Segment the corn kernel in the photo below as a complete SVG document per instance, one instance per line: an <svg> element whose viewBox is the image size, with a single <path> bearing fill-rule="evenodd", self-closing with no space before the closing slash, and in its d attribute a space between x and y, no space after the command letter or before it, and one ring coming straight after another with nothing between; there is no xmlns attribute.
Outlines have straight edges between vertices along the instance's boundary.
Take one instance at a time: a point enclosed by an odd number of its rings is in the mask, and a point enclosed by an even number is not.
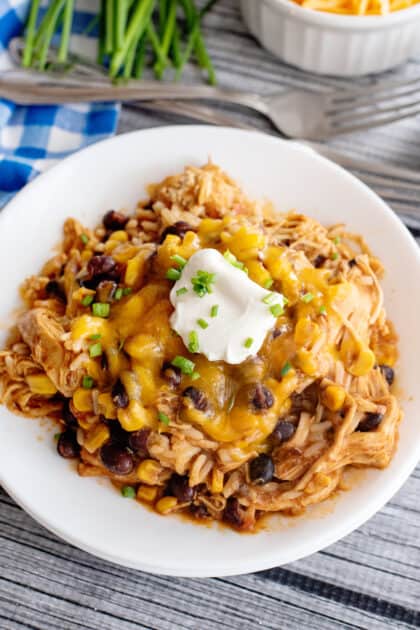
<svg viewBox="0 0 420 630"><path fill-rule="evenodd" d="M91 429L85 439L84 443L84 447L89 453L93 453L109 440L110 436L110 432L108 427L103 424L98 424Z"/></svg>
<svg viewBox="0 0 420 630"><path fill-rule="evenodd" d="M123 244L117 246L113 251L112 255L114 259L118 262L122 263L126 262L135 257L139 250L137 246L127 243Z"/></svg>
<svg viewBox="0 0 420 630"><path fill-rule="evenodd" d="M92 256L93 252L89 249L86 249L81 252L81 260L85 262L89 260Z"/></svg>
<svg viewBox="0 0 420 630"><path fill-rule="evenodd" d="M297 363L303 372L309 376L315 376L317 372L318 368L316 359L312 353L302 348L296 353Z"/></svg>
<svg viewBox="0 0 420 630"><path fill-rule="evenodd" d="M212 472L211 481L211 492L217 494L217 493L221 493L223 491L224 483L224 473L218 469L214 468Z"/></svg>
<svg viewBox="0 0 420 630"><path fill-rule="evenodd" d="M140 481L146 484L151 485L156 485L159 481L159 476L162 470L162 466L156 461L151 459L147 459L142 461L139 465L137 469L137 476Z"/></svg>
<svg viewBox="0 0 420 630"><path fill-rule="evenodd" d="M101 408L101 411L104 416L109 419L117 419L117 410L113 402L111 394L112 393L107 392L99 394L98 399L98 403Z"/></svg>
<svg viewBox="0 0 420 630"><path fill-rule="evenodd" d="M118 409L118 419L123 429L130 432L139 430L144 427L153 425L153 417L150 411L144 408L138 401L130 400L128 407L122 409Z"/></svg>
<svg viewBox="0 0 420 630"><path fill-rule="evenodd" d="M147 406L155 403L158 392L158 383L152 370L139 364L134 360L132 367L138 381L141 385L141 400L143 404ZM160 357L157 353L155 357ZM123 382L125 384L124 379Z"/></svg>
<svg viewBox="0 0 420 630"><path fill-rule="evenodd" d="M294 334L294 338L297 345L302 346L312 344L317 338L319 334L319 327L316 323L311 321L309 317L301 317L298 321L295 328Z"/></svg>
<svg viewBox="0 0 420 630"><path fill-rule="evenodd" d="M164 515L168 514L169 513L175 509L177 505L177 499L174 497L164 497L157 502L155 507L158 512Z"/></svg>
<svg viewBox="0 0 420 630"><path fill-rule="evenodd" d="M265 268L263 264L257 260L249 260L246 264L250 278L254 281L262 286L264 286L267 281L271 280L271 277L269 273Z"/></svg>
<svg viewBox="0 0 420 630"><path fill-rule="evenodd" d="M125 284L131 287L141 284L144 274L146 266L146 262L150 254L148 250L141 250L136 256L132 258L128 261L126 270L125 275Z"/></svg>
<svg viewBox="0 0 420 630"><path fill-rule="evenodd" d="M346 392L342 387L334 385L328 385L325 389L322 395L322 401L325 406L332 411L336 411L342 408L346 397Z"/></svg>
<svg viewBox="0 0 420 630"><path fill-rule="evenodd" d="M92 411L93 407L92 396L92 391L87 389L79 388L74 391L73 397L73 404L76 410L82 412L87 412Z"/></svg>
<svg viewBox="0 0 420 630"><path fill-rule="evenodd" d="M148 358L155 353L158 348L158 344L156 339L151 335L139 334L126 341L124 348L127 353L134 358L141 361Z"/></svg>
<svg viewBox="0 0 420 630"><path fill-rule="evenodd" d="M348 371L354 376L363 376L369 373L373 368L375 364L376 360L374 353L369 349L363 349L359 354L356 360L348 367Z"/></svg>
<svg viewBox="0 0 420 630"><path fill-rule="evenodd" d="M117 230L112 233L112 240L118 241L119 243L123 243L128 241L128 235L126 231L122 230Z"/></svg>
<svg viewBox="0 0 420 630"><path fill-rule="evenodd" d="M155 486L140 485L137 492L137 498L144 501L150 502L154 502L157 496L159 488Z"/></svg>
<svg viewBox="0 0 420 630"><path fill-rule="evenodd" d="M317 484L318 485L322 487L327 487L330 485L331 481L331 477L328 475L324 473L317 473L315 476L315 480Z"/></svg>
<svg viewBox="0 0 420 630"><path fill-rule="evenodd" d="M26 381L28 384L32 393L40 395L49 396L54 395L57 391L57 389L50 379L46 374L34 374L26 376Z"/></svg>

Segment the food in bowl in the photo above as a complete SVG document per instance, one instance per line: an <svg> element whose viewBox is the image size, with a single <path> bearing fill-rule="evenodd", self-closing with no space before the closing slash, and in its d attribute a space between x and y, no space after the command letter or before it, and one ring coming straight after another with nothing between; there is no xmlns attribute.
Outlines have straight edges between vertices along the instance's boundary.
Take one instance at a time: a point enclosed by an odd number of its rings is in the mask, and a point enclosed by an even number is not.
<svg viewBox="0 0 420 630"><path fill-rule="evenodd" d="M217 520L240 530L253 530L263 514L277 512L298 515L309 505L319 503L343 487L343 475L349 467L386 467L394 454L402 412L392 390L398 338L386 316L380 283L382 268L360 236L347 233L342 225L324 227L312 218L293 212L279 215L270 204L250 201L238 186L214 164L190 168L149 187L149 198L139 204L132 217L111 209L93 231L71 218L66 221L60 251L46 263L40 273L27 279L21 288L25 306L5 348L0 354L0 398L12 411L31 417L51 417L61 426L56 449L63 458L76 459L80 476L107 476L126 498L136 498L164 515L182 512L198 520Z"/></svg>
<svg viewBox="0 0 420 630"><path fill-rule="evenodd" d="M292 0L304 8L331 13L346 15L358 15L362 16L369 15L386 15L393 12L408 8L418 3L419 0L387 0L359 0L355 2L352 0Z"/></svg>

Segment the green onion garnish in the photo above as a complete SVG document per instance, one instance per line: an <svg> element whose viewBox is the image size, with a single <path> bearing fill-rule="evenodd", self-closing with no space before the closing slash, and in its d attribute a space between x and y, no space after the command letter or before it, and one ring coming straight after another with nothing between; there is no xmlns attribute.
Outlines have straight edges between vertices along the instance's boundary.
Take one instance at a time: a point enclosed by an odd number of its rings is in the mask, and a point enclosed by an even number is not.
<svg viewBox="0 0 420 630"><path fill-rule="evenodd" d="M319 310L319 314L323 315L324 314L325 314L327 310L325 305L322 305Z"/></svg>
<svg viewBox="0 0 420 630"><path fill-rule="evenodd" d="M110 312L110 304L106 303L97 302L92 304L92 311L93 315L99 317L103 318L107 318L109 316Z"/></svg>
<svg viewBox="0 0 420 630"><path fill-rule="evenodd" d="M90 340L95 341L99 340L101 338L101 334L92 334L94 335L90 335L89 338Z"/></svg>
<svg viewBox="0 0 420 630"><path fill-rule="evenodd" d="M210 315L212 318L217 317L219 309L219 305L215 304L217 305L213 305L210 312Z"/></svg>
<svg viewBox="0 0 420 630"><path fill-rule="evenodd" d="M188 375L192 375L194 371L195 366L194 362L182 356L177 355L172 361L171 364L174 366L179 368L183 374Z"/></svg>
<svg viewBox="0 0 420 630"><path fill-rule="evenodd" d="M123 297L131 294L132 292L132 288L130 287L124 287L122 290Z"/></svg>
<svg viewBox="0 0 420 630"><path fill-rule="evenodd" d="M170 423L170 419L167 415L162 412L158 412L157 416L158 416L159 421L166 425L169 425Z"/></svg>
<svg viewBox="0 0 420 630"><path fill-rule="evenodd" d="M240 261L228 250L224 253L224 258L233 266L245 272L246 273L248 273L248 269L246 268L245 264Z"/></svg>
<svg viewBox="0 0 420 630"><path fill-rule="evenodd" d="M199 350L199 341L198 336L196 331L191 331L189 334L188 338L189 342L188 344L188 348L191 353L197 353Z"/></svg>
<svg viewBox="0 0 420 630"><path fill-rule="evenodd" d="M186 294L188 291L188 289L184 287L182 288L181 288L176 291L176 295L179 296Z"/></svg>
<svg viewBox="0 0 420 630"><path fill-rule="evenodd" d="M197 320L197 324L203 329L204 329L208 328L209 323L205 320L200 318L200 319Z"/></svg>
<svg viewBox="0 0 420 630"><path fill-rule="evenodd" d="M123 295L123 289L120 287L118 287L115 292L114 297L115 300L121 300L121 299Z"/></svg>
<svg viewBox="0 0 420 630"><path fill-rule="evenodd" d="M248 338L247 338L244 344L244 345L246 348L250 348L252 345L254 341L254 339L250 337Z"/></svg>
<svg viewBox="0 0 420 630"><path fill-rule="evenodd" d="M82 387L85 389L90 389L92 388L94 384L94 380L91 376L85 375L82 380Z"/></svg>
<svg viewBox="0 0 420 630"><path fill-rule="evenodd" d="M270 311L274 317L278 317L284 313L284 310L281 304L276 304L270 307Z"/></svg>
<svg viewBox="0 0 420 630"><path fill-rule="evenodd" d="M272 303L276 298L276 295L273 293L269 293L269 294L265 296L262 300L263 303L268 304Z"/></svg>
<svg viewBox="0 0 420 630"><path fill-rule="evenodd" d="M275 281L271 278L270 278L266 280L264 284L264 288L268 290L269 289L273 286L274 282Z"/></svg>
<svg viewBox="0 0 420 630"><path fill-rule="evenodd" d="M83 244L86 245L89 241L89 237L84 233L83 232L80 236L80 238Z"/></svg>
<svg viewBox="0 0 420 630"><path fill-rule="evenodd" d="M200 374L198 372L194 371L191 375L191 377L190 377L192 381L194 381L200 378Z"/></svg>
<svg viewBox="0 0 420 630"><path fill-rule="evenodd" d="M178 264L181 269L183 269L187 263L187 260L183 257L177 254L172 256L171 255L171 260Z"/></svg>
<svg viewBox="0 0 420 630"><path fill-rule="evenodd" d="M339 258L339 254L336 250L336 252L333 252L331 256L331 259L335 261L336 260Z"/></svg>
<svg viewBox="0 0 420 630"><path fill-rule="evenodd" d="M121 493L123 497L128 498L133 498L136 496L136 492L134 487L130 486L123 486L121 489Z"/></svg>
<svg viewBox="0 0 420 630"><path fill-rule="evenodd" d="M339 243L340 245L341 240L342 239L338 236L336 236L333 240L334 244L338 245Z"/></svg>
<svg viewBox="0 0 420 630"><path fill-rule="evenodd" d="M93 302L94 296L92 295L86 295L82 298L81 303L84 306L88 306Z"/></svg>
<svg viewBox="0 0 420 630"><path fill-rule="evenodd" d="M168 280L177 281L181 276L181 271L178 269L174 268L170 268L166 273L166 277Z"/></svg>
<svg viewBox="0 0 420 630"><path fill-rule="evenodd" d="M55 433L54 436L54 440L58 441L61 435L61 433L59 432L57 433Z"/></svg>
<svg viewBox="0 0 420 630"><path fill-rule="evenodd" d="M89 347L89 354L91 358L94 358L102 355L102 347L101 343L97 343L92 345Z"/></svg>
<svg viewBox="0 0 420 630"><path fill-rule="evenodd" d="M306 304L311 302L314 298L313 294L309 292L308 292L302 296L301 299Z"/></svg>
<svg viewBox="0 0 420 630"><path fill-rule="evenodd" d="M288 372L292 369L292 366L290 362L288 360L284 365L280 372L282 377L286 376Z"/></svg>
<svg viewBox="0 0 420 630"><path fill-rule="evenodd" d="M191 280L194 292L200 297L204 297L207 293L208 294L212 293L212 285L215 280L215 273L210 273L202 270L198 270L196 274Z"/></svg>

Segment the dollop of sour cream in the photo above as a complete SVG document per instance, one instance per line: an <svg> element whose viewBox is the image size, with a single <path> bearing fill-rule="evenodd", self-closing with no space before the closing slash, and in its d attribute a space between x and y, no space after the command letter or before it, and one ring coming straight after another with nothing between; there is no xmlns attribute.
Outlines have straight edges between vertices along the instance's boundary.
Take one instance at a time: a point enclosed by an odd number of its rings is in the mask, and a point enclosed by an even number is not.
<svg viewBox="0 0 420 630"><path fill-rule="evenodd" d="M170 293L170 300L175 309L170 321L172 327L181 337L185 345L191 349L191 340L196 347L191 351L202 353L211 361L224 361L230 364L239 364L259 351L269 330L273 328L280 311L284 307L286 300L282 294L266 290L250 279L244 271L232 265L224 256L214 249L203 249L192 255ZM213 275L208 285L210 292L206 292L200 297L194 289L194 281L202 271Z"/></svg>

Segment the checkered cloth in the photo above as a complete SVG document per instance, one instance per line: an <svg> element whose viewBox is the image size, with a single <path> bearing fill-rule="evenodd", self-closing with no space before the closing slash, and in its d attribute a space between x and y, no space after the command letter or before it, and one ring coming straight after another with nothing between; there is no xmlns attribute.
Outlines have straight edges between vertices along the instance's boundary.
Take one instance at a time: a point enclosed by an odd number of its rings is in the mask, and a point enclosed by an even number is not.
<svg viewBox="0 0 420 630"><path fill-rule="evenodd" d="M107 137L115 132L118 119L119 106L112 104L100 104L53 106L18 106L6 100L0 100L0 208L17 192L39 173L76 150ZM0 71L12 67L7 50L8 43L11 38L22 34L30 2L26 0L0 0ZM83 35L98 7L96 0L78 0L74 19L72 33L72 44L74 48L87 54L94 54L95 44L93 38L95 30L89 36Z"/></svg>

